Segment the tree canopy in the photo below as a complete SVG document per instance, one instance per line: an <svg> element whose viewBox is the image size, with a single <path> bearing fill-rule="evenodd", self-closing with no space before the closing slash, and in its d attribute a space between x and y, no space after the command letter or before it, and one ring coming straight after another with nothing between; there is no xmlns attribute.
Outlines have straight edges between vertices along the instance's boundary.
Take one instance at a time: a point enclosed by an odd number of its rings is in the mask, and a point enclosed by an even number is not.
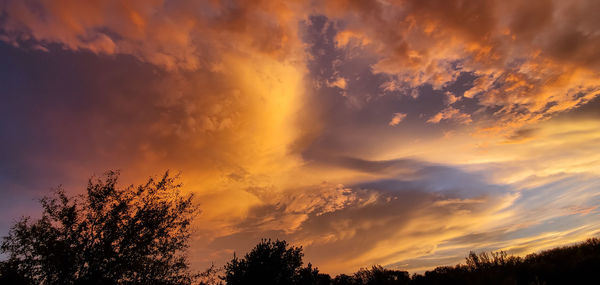
<svg viewBox="0 0 600 285"><path fill-rule="evenodd" d="M230 285L243 284L272 284L276 285L309 284L319 284L320 279L325 277L319 274L317 268L313 268L311 264L306 267L302 267L303 263L302 259L303 255L302 251L302 247L297 247L289 246L287 242L278 240L265 239L260 241L254 248L241 259L234 256L232 260L226 264L224 268L225 272L224 280Z"/></svg>
<svg viewBox="0 0 600 285"><path fill-rule="evenodd" d="M190 233L190 223L196 211L191 195L183 195L176 177L171 176L167 171L160 179L150 178L146 184L121 188L117 185L119 173L111 171L99 178L90 179L85 194L76 196L68 196L62 188L58 188L52 196L41 199L43 211L41 218L36 220L26 217L15 223L1 245L1 252L9 257L1 263L2 271L0 281L39 284L190 284L194 277L189 271L185 251Z"/></svg>
<svg viewBox="0 0 600 285"><path fill-rule="evenodd" d="M263 240L242 259L235 257L225 266L225 275L223 279L228 284L291 284L334 285L443 284L587 284L598 279L598 269L600 265L600 239L592 238L583 243L549 250L523 257L509 256L506 252L476 253L471 252L466 258L465 263L454 266L441 266L421 274L410 275L405 271L388 269L378 265L361 269L351 275L341 274L333 278L320 272L310 264L306 267L302 267L302 247L291 247L284 241ZM217 282L209 284L221 284Z"/></svg>

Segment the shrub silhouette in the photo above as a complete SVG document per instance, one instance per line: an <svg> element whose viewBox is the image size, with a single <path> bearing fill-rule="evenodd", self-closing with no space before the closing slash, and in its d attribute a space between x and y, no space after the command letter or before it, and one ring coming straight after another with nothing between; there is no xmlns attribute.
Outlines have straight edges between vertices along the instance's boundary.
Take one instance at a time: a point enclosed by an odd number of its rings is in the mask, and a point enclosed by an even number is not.
<svg viewBox="0 0 600 285"><path fill-rule="evenodd" d="M361 269L353 275L356 283L359 284L380 284L384 285L393 284L409 284L410 278L408 272L395 270L386 269L379 265L371 267L373 268L369 269Z"/></svg>
<svg viewBox="0 0 600 285"><path fill-rule="evenodd" d="M476 254L471 252L466 259L466 264L442 267L426 272L422 275L414 275L410 284L548 284L597 284L600 280L599 270L600 266L600 240L595 237L582 243L570 246L557 248L529 255L523 258L510 256L503 252L489 254L485 253Z"/></svg>
<svg viewBox="0 0 600 285"><path fill-rule="evenodd" d="M192 204L192 196L185 196L180 193L180 184L167 172L158 180L150 179L147 183L135 187L117 188L119 172L108 172L102 178L89 180L86 195L70 197L59 187L52 196L41 199L43 214L39 220L33 221L29 218L23 218L12 226L8 236L2 241L1 250L9 258L1 264L0 283L17 282L23 284L190 284L195 277L189 273L187 261L184 251L187 246L190 222L196 210Z"/></svg>
<svg viewBox="0 0 600 285"><path fill-rule="evenodd" d="M368 269L362 268L351 276L343 274L337 276L333 281L334 285L358 284L363 285L376 285L409 284L411 280L409 276L408 272L388 269L386 269L379 265L375 265Z"/></svg>
<svg viewBox="0 0 600 285"><path fill-rule="evenodd" d="M307 267L301 268L298 274L296 284L301 285L327 285L331 284L331 279L330 275L326 274L319 273L319 271L317 268L313 268L310 262Z"/></svg>
<svg viewBox="0 0 600 285"><path fill-rule="evenodd" d="M241 259L235 257L224 266L225 274L223 278L228 285L247 284L272 284L276 285L299 284L320 284L319 282L329 281L327 276L318 273L318 268L312 268L311 264L304 268L302 259L303 255L301 247L295 247L289 246L287 242L278 240L264 239L259 242L254 248Z"/></svg>

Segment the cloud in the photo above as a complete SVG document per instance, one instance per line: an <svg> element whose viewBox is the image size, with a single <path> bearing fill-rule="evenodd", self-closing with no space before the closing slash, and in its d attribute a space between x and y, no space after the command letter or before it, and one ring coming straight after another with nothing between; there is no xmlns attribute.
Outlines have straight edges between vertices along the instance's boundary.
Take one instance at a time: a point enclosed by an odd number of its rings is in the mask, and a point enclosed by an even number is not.
<svg viewBox="0 0 600 285"><path fill-rule="evenodd" d="M428 123L432 123L436 124L439 123L444 120L450 120L455 121L462 124L468 124L472 122L471 116L468 114L463 113L459 110L455 108L451 107L446 107L448 108L444 109L427 120Z"/></svg>
<svg viewBox="0 0 600 285"><path fill-rule="evenodd" d="M405 117L406 119L407 114L403 113L394 113L394 115L391 120L388 124L391 126L395 126L397 125L404 120Z"/></svg>
<svg viewBox="0 0 600 285"><path fill-rule="evenodd" d="M474 84L463 96L476 99L485 112L481 111L476 122L482 133L506 134L588 103L599 94L600 84L597 78L600 70L596 47L600 41L596 31L599 25L591 13L597 5L590 1L572 1L568 3L548 0L541 0L525 4L518 1L480 1L452 2L435 0L394 2L368 1L359 4L344 0L308 4L297 2L273 3L269 1L179 1L175 2L153 1L136 1L124 3L120 1L59 1L3 1L2 39L21 45L31 41L45 44L55 43L72 50L87 50L100 54L130 54L141 60L172 70L221 69L227 55L261 54L279 60L302 60L304 53L298 22L313 14L322 14L339 23L339 31L333 36L332 44L335 48L346 49L350 54L369 53L373 61L367 69L390 77L380 85L383 91L408 90L408 94L418 94L414 89L428 83L438 91L456 82L462 73L469 73L477 78ZM326 79L327 85L346 89L349 78L339 76ZM349 95L347 103L359 109L365 104L359 97ZM204 120L207 126L211 126L210 120Z"/></svg>
<svg viewBox="0 0 600 285"><path fill-rule="evenodd" d="M461 99L460 97L455 96L452 92L448 91L446 91L445 96L446 94L445 103L447 105L451 105L455 103Z"/></svg>
<svg viewBox="0 0 600 285"><path fill-rule="evenodd" d="M342 89L342 90L346 89L347 85L347 80L342 77L338 77L338 78L328 84L329 87L336 87Z"/></svg>
<svg viewBox="0 0 600 285"><path fill-rule="evenodd" d="M510 136L508 138L507 142L510 143L521 143L528 140L532 139L535 135L538 129L534 128L524 128L526 129L521 129L516 131Z"/></svg>
<svg viewBox="0 0 600 285"><path fill-rule="evenodd" d="M346 186L325 183L287 192L273 199L260 198L266 203L251 209L247 219L236 225L236 233L216 238L211 246L237 251L246 246L242 239L256 239L266 232L272 237L285 238L293 243L303 245L307 259L316 264L323 270L334 273L346 273L371 264L388 264L402 259L430 254L443 241L464 235L483 225L492 226L492 220L514 201L515 195L504 191L504 186L487 184L477 173L468 173L449 166L435 165L413 160L371 161L352 158L340 158L332 161L332 165L343 168L357 170L388 179L372 179Z"/></svg>
<svg viewBox="0 0 600 285"><path fill-rule="evenodd" d="M61 184L70 191L81 189L90 175L102 173L109 169L123 169L123 183L139 183L149 175L159 174L167 169L182 172L187 191L195 192L202 202L203 211L198 225L209 234L229 231L229 224L243 218L248 208L261 202L258 198L243 190L249 186L280 185L288 183L278 171L287 172L301 164L296 152L290 150L301 133L290 127L297 121L298 96L302 89L302 76L293 64L280 62L267 55L236 57L230 55L222 59L228 68L222 71L203 70L170 72L150 64L140 63L134 56L118 55L111 57L97 56L90 52L74 52L51 46L49 52L32 52L2 44L1 52L10 58L11 66L22 66L1 80L8 97L2 107L2 121L15 124L1 124L2 130L16 134L4 140L0 156L13 164L12 171L3 173L5 187L26 188L33 194ZM245 179L227 180L228 174L245 169Z"/></svg>
<svg viewBox="0 0 600 285"><path fill-rule="evenodd" d="M340 32L345 38L352 37L368 43L368 47L360 46L354 48L376 53L380 58L372 65L373 71L393 76L395 83L382 86L387 90L398 90L398 86L412 88L429 83L436 89L443 89L455 82L461 72L471 73L477 77L474 86L464 93L466 98L475 98L488 114L479 112L478 126L490 132L505 134L549 118L587 103L599 95L600 83L597 79L600 69L595 52L600 36L593 32L600 24L586 12L595 7L594 1L576 1L567 3L558 1L543 0L526 3L515 1L404 1L400 2L370 1L360 4L339 0L326 5L327 15L345 22L345 28Z"/></svg>
<svg viewBox="0 0 600 285"><path fill-rule="evenodd" d="M2 2L3 19L1 28L6 37L13 42L24 42L31 40L46 43L55 43L72 50L88 50L100 54L131 54L142 60L172 70L176 69L193 70L218 66L224 52L254 52L275 57L287 57L296 43L294 31L289 28L297 23L287 4L264 1L236 1L232 2L192 1L167 2L158 0L146 1L85 1L18 1L8 0Z"/></svg>

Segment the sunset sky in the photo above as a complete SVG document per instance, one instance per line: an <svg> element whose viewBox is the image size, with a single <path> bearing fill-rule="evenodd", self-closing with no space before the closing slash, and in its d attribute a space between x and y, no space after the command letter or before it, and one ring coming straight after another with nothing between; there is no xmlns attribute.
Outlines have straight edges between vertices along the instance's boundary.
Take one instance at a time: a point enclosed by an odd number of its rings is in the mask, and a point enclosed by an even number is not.
<svg viewBox="0 0 600 285"><path fill-rule="evenodd" d="M279 238L304 247L305 259L326 273L349 273L374 264L415 272L463 261L469 251L505 250L518 256L600 235L600 1L592 0L461 0L333 0L329 1L213 0L0 0L0 235L7 235L10 225L21 216L41 213L37 200L61 184L71 194L83 193L89 177L119 168L123 185L139 183L168 169L180 174L186 192L195 193L202 212L195 220L189 255L194 269L223 264L235 253L244 254L262 238Z"/></svg>

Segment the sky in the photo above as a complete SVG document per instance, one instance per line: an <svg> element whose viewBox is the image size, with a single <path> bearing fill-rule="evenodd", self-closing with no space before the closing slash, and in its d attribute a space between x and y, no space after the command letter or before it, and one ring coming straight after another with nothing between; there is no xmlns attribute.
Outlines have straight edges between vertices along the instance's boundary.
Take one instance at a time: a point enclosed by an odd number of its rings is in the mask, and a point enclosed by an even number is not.
<svg viewBox="0 0 600 285"><path fill-rule="evenodd" d="M71 194L83 193L88 179L110 170L120 169L122 184L140 183L167 170L180 174L186 193L194 193L201 210L194 223L188 258L198 271L224 262L251 249L262 238L284 239L304 248L305 259L327 274L349 273L374 264L415 272L461 262L469 251L505 250L510 254L523 255L600 235L600 31L600 1L390 0L271 1L267 0L0 0L0 235L6 235L12 223L23 215L39 215L38 199L60 185Z"/></svg>

